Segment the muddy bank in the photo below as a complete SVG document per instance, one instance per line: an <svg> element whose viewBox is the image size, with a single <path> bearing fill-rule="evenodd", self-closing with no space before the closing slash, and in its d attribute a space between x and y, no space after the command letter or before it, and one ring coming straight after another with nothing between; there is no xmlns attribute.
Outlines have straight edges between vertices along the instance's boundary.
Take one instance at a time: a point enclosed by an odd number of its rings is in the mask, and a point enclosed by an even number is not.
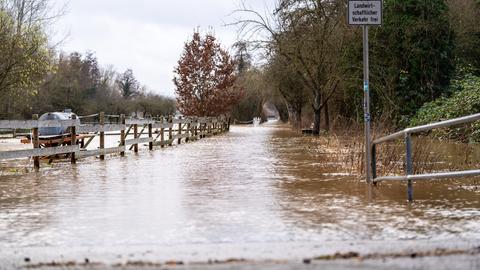
<svg viewBox="0 0 480 270"><path fill-rule="evenodd" d="M424 269L449 270L477 270L480 266L479 249L474 250L454 250L450 251L444 250L440 251L438 250L425 253L420 256L416 253L408 254L390 254L386 255L378 254L369 254L364 257L346 258L338 258L337 255L331 255L337 259L305 259L301 261L272 260L264 261L250 261L242 259L231 259L223 261L214 260L210 260L206 262L199 262L185 263L181 261L168 261L161 263L157 263L145 261L129 261L125 263L111 264L107 264L96 262L92 262L87 258L82 262L68 261L70 262L54 262L33 264L17 265L17 267L24 269L37 269L41 270L58 269L132 269L168 269L191 270L205 270L209 269L218 270L251 270L255 269L270 270L281 270L338 269L345 269L370 270L374 269L397 270L420 270Z"/></svg>
<svg viewBox="0 0 480 270"><path fill-rule="evenodd" d="M448 262L446 269L458 269L453 266L458 265L464 267L459 269L473 269L469 265L478 266L480 255L480 241L457 241L453 240L440 242L430 241L410 241L388 242L378 241L317 243L281 243L244 245L240 244L230 244L159 247L91 247L66 249L61 252L56 248L28 248L12 250L2 250L0 257L1 269L28 268L37 269L72 268L86 268L90 269L115 268L127 269L150 268L211 269L291 269L287 267L297 269L319 269L326 266L339 268L348 266L354 269L364 269L374 266L379 269L387 269L391 266L401 266L393 269L411 269L400 267L425 265L429 266L437 264L444 266L444 261Z"/></svg>

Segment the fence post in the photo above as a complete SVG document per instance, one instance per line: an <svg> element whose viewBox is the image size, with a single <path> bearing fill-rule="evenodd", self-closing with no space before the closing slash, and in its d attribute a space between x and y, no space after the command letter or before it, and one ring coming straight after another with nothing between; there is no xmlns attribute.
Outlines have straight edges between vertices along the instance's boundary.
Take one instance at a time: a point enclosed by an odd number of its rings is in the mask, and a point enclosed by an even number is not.
<svg viewBox="0 0 480 270"><path fill-rule="evenodd" d="M150 123L148 125L148 134L150 139L152 139L151 143L150 141L149 144L149 150L152 151L153 149L153 125L154 124Z"/></svg>
<svg viewBox="0 0 480 270"><path fill-rule="evenodd" d="M180 137L182 133L182 125L181 120L182 122L182 118L180 115L179 120L180 122L178 124L178 130L177 135L179 136L178 141L179 146L181 143L181 137Z"/></svg>
<svg viewBox="0 0 480 270"><path fill-rule="evenodd" d="M220 116L219 119L218 125L218 129L219 133L223 133L223 116Z"/></svg>
<svg viewBox="0 0 480 270"><path fill-rule="evenodd" d="M208 119L209 118L205 117L205 123L203 125L202 130L203 128L202 133L202 138L206 138L208 129Z"/></svg>
<svg viewBox="0 0 480 270"><path fill-rule="evenodd" d="M99 121L100 127L102 130L100 133L100 143L99 147L101 151L104 149L105 149L105 134L104 130L105 120L105 114L104 112L100 112L99 117ZM102 153L101 152L100 159L100 160L104 160L105 159L105 155Z"/></svg>
<svg viewBox="0 0 480 270"><path fill-rule="evenodd" d="M206 138L208 129L207 124L208 126L208 118L205 118L205 123L203 124L202 131L202 138Z"/></svg>
<svg viewBox="0 0 480 270"><path fill-rule="evenodd" d="M70 127L71 145L73 146L77 145L76 134L76 121L77 117L76 115L72 115L72 120L74 120L74 125ZM71 154L71 164L76 164L76 154L77 153L73 152Z"/></svg>
<svg viewBox="0 0 480 270"><path fill-rule="evenodd" d="M228 117L227 131L230 131L230 129L231 117Z"/></svg>
<svg viewBox="0 0 480 270"><path fill-rule="evenodd" d="M212 118L210 118L210 122L209 126L210 132L209 131L210 135L210 136L214 135L214 124L215 126L214 119Z"/></svg>
<svg viewBox="0 0 480 270"><path fill-rule="evenodd" d="M371 152L372 162L372 180L375 180L377 177L377 169L376 152L376 144L372 144Z"/></svg>
<svg viewBox="0 0 480 270"><path fill-rule="evenodd" d="M166 146L164 145L165 141L164 134L165 130L163 124L164 126L164 119L163 115L160 119L160 120L161 127L160 132L161 148L163 148Z"/></svg>
<svg viewBox="0 0 480 270"><path fill-rule="evenodd" d="M138 139L138 124L134 124L133 131L134 129L134 139ZM134 146L134 153L138 153L138 143L136 143L132 146Z"/></svg>
<svg viewBox="0 0 480 270"><path fill-rule="evenodd" d="M406 150L406 175L408 176L413 174L413 170L412 149L412 145L411 134L407 133L405 138ZM412 180L407 180L407 191L408 201L411 202L413 201L413 185Z"/></svg>
<svg viewBox="0 0 480 270"><path fill-rule="evenodd" d="M194 139L195 141L198 140L198 123L199 125L198 117L193 118L195 119L194 128L193 126L194 131L193 129L194 135Z"/></svg>
<svg viewBox="0 0 480 270"><path fill-rule="evenodd" d="M126 115L122 114L120 116L120 124L124 126L122 130L120 132L120 147L125 147L126 136L125 131L126 126L125 125L126 123L125 116ZM123 157L125 156L125 151L123 151L119 154Z"/></svg>
<svg viewBox="0 0 480 270"><path fill-rule="evenodd" d="M38 126L32 129L32 141L34 149L36 149L40 148L39 135L39 131ZM40 160L38 156L34 156L36 157L33 157L34 161L34 168L37 172L40 168ZM37 120L38 122L39 117L37 113L32 116L32 120Z"/></svg>
<svg viewBox="0 0 480 270"><path fill-rule="evenodd" d="M186 130L187 134L186 142L189 142L190 141L190 137L192 132L191 131L191 126L192 126L191 124L192 118L186 120L188 121Z"/></svg>
<svg viewBox="0 0 480 270"><path fill-rule="evenodd" d="M207 120L207 134L209 138L211 134L211 129L212 119L209 117Z"/></svg>
<svg viewBox="0 0 480 270"><path fill-rule="evenodd" d="M171 114L168 119L169 127L169 146L172 146L173 144L173 117Z"/></svg>

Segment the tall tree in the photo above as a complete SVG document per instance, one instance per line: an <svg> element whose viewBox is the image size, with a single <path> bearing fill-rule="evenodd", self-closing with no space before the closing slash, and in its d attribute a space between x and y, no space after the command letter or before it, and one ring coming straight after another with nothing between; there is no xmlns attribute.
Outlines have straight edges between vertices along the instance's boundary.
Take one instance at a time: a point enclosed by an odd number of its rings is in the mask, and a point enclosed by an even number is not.
<svg viewBox="0 0 480 270"><path fill-rule="evenodd" d="M247 122L251 121L256 117L262 117L262 111L263 105L266 101L266 89L268 85L265 83L264 76L264 72L261 70L253 67L249 69L241 72L237 80L238 87L244 89L244 94L240 102L234 108L232 112L232 117L238 121Z"/></svg>
<svg viewBox="0 0 480 270"><path fill-rule="evenodd" d="M279 54L287 60L305 88L309 90L310 98L314 113L314 133L319 134L320 130L321 112L327 105L334 93L338 90L338 86L341 80L342 68L341 61L343 54L343 49L350 32L346 26L346 8L345 1L337 0L320 1L316 0L279 0L276 10L271 21L256 11L244 8L238 11L252 16L237 22L243 32L256 33L261 32L269 34L267 40L253 41L265 48L272 54Z"/></svg>
<svg viewBox="0 0 480 270"><path fill-rule="evenodd" d="M448 88L454 69L454 34L449 23L448 8L445 0L385 0L384 22L382 27L373 29L372 37L371 62L373 63L371 73L373 89L384 109L390 111L395 115L401 115L403 119L396 119L402 122L407 123L410 116L425 103L433 100L447 93Z"/></svg>
<svg viewBox="0 0 480 270"><path fill-rule="evenodd" d="M89 115L103 111L109 114L129 114L138 112L144 115L148 114L153 115L168 114L174 111L174 99L154 94L140 90L134 95L129 95L127 100L119 89L118 80L124 77L123 84L128 84L124 82L129 80L130 88L133 80L133 72L127 72L127 77L125 74L118 74L110 67L105 69L100 66L97 59L93 54L89 53L85 55L76 52L68 55L60 54L58 58L55 62L55 71L46 76L45 80L36 96L32 112L39 113L62 110L68 107L80 115ZM135 80L135 85L141 84ZM133 88L137 89L137 85Z"/></svg>
<svg viewBox="0 0 480 270"><path fill-rule="evenodd" d="M238 103L242 95L242 90L238 88L235 84L237 77L235 74L235 63L227 51L222 48L213 35L207 34L203 38L199 32L195 32L191 40L185 44L184 51L174 71L175 75L174 80L178 108L184 115L193 116L216 116L230 112L233 106Z"/></svg>
<svg viewBox="0 0 480 270"><path fill-rule="evenodd" d="M302 81L295 69L286 58L280 55L276 55L270 59L267 69L267 76L272 85L284 99L287 107L290 121L296 129L302 129L302 111L304 107L308 102L308 92L302 83Z"/></svg>
<svg viewBox="0 0 480 270"><path fill-rule="evenodd" d="M237 68L237 72L240 76L250 68L251 68L252 64L252 57L248 49L248 43L244 41L237 41L233 46L234 50L235 48L235 53L234 58L236 62Z"/></svg>
<svg viewBox="0 0 480 270"><path fill-rule="evenodd" d="M123 74L121 74L117 80L117 83L119 87L121 94L125 99L129 99L134 97L138 95L140 91L140 85L136 79L131 69L127 69Z"/></svg>
<svg viewBox="0 0 480 270"><path fill-rule="evenodd" d="M44 30L44 22L49 20L50 17L45 17L48 11L46 5L50 1L44 0L0 0L0 94L3 98L0 102L0 110L4 113L3 117L8 117L16 116L24 110L30 109L25 107L29 104L36 93L46 74L50 71L51 65L52 53L48 43L48 38Z"/></svg>
<svg viewBox="0 0 480 270"><path fill-rule="evenodd" d="M478 75L480 75L480 1L476 0L447 0L448 6L449 7L450 21L455 33L456 41L455 54L458 64L471 69Z"/></svg>
<svg viewBox="0 0 480 270"><path fill-rule="evenodd" d="M72 53L68 55L60 55L55 66L56 70L47 76L44 84L42 84L36 97L36 108L37 112L52 111L62 110L66 108L71 109L80 114L86 113L97 108L96 104L101 100L102 90L106 91L105 78L103 78L96 57L89 53L85 57L78 53Z"/></svg>

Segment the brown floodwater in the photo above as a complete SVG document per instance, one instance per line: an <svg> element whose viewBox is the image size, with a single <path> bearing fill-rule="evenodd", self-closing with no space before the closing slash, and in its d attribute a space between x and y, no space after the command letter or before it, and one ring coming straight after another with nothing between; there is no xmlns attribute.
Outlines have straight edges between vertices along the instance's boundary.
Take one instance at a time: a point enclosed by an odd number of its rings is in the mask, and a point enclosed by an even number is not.
<svg viewBox="0 0 480 270"><path fill-rule="evenodd" d="M89 254L102 254L99 259L116 260L140 251L145 257L159 249L166 258L182 257L186 254L201 260L216 257L287 258L351 248L365 250L384 250L398 245L413 246L422 243L433 247L464 243L471 245L480 245L480 195L476 179L432 181L415 183L415 203L406 203L406 185L402 183L384 183L372 189L342 163L331 159L332 151L321 147L314 138L301 136L280 125L268 124L261 127L233 127L229 133L196 142L150 152L142 150L138 155L130 154L126 158L110 157L105 161L93 159L82 160L75 166L62 162L42 168L40 172L5 174L0 177L0 255L0 260L25 254L50 254L45 256L54 256L80 250Z"/></svg>

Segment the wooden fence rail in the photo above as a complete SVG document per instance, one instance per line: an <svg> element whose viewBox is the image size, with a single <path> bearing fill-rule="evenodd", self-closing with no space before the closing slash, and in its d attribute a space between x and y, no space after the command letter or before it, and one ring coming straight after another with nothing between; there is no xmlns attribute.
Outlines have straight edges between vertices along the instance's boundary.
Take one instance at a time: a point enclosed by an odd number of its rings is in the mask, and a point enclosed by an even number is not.
<svg viewBox="0 0 480 270"><path fill-rule="evenodd" d="M124 115L119 116L119 123L105 123L105 113L93 115L99 117L98 123L80 124L75 118L70 120L58 120L38 121L38 115L34 115L32 120L0 120L0 129L14 129L31 130L31 142L34 149L10 151L0 151L0 160L34 158L34 168L38 170L40 166L39 157L50 157L65 154L70 158L72 164L76 163L76 159L97 156L103 160L106 155L117 154L124 156L127 150L138 152L139 146L146 144L151 151L154 146L172 146L176 141L178 145L184 142L194 141L228 131L230 126L230 119L224 116L215 118L201 117L183 118L163 117L157 119L126 119ZM66 134L59 136L61 143L54 146L41 148L42 143L38 128L59 127L69 130ZM105 136L119 136L118 145L114 147L105 148ZM93 140L99 138L99 149L88 150L87 148ZM68 143L63 141L68 137ZM85 119L81 115L79 119Z"/></svg>

